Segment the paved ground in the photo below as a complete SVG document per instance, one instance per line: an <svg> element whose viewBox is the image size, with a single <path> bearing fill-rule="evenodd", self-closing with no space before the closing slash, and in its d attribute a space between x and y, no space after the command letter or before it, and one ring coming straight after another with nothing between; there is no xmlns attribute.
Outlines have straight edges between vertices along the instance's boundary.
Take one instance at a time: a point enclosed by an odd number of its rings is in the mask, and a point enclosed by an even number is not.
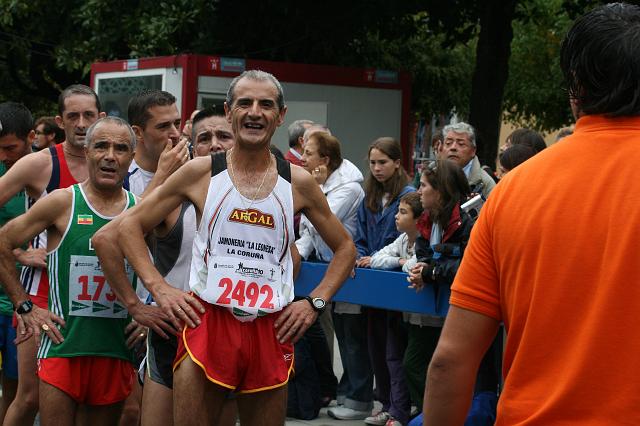
<svg viewBox="0 0 640 426"><path fill-rule="evenodd" d="M301 426L305 425L324 426L330 426L334 425L341 426L366 426L362 420L352 420L348 421L344 420L337 420L332 418L328 416L327 412L327 408L323 408L320 413L319 417L315 419L310 421L300 420L288 418L286 422L286 426ZM380 408L380 404L376 401L374 409L375 410ZM335 404L335 400L332 404Z"/></svg>

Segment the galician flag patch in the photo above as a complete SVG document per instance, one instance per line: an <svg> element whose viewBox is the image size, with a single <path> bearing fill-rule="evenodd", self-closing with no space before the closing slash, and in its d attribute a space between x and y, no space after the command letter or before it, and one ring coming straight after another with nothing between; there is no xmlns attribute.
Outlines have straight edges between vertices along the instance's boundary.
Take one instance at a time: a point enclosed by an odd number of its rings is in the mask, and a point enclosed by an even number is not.
<svg viewBox="0 0 640 426"><path fill-rule="evenodd" d="M77 224L80 225L92 225L93 223L93 216L89 214L90 215L82 214L78 214L77 217Z"/></svg>

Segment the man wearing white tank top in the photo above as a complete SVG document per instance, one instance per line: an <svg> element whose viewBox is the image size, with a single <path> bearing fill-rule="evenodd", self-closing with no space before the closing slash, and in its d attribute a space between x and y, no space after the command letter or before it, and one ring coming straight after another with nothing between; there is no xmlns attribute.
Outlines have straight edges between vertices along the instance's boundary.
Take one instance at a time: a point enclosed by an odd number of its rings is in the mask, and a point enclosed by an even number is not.
<svg viewBox="0 0 640 426"><path fill-rule="evenodd" d="M197 229L195 209L190 202L184 202L164 219L153 231L153 236L149 239L155 266L169 284L178 289L189 291L189 273L193 241ZM142 425L173 426L173 362L176 356L177 340L175 335L160 334L150 329L147 340L147 355L142 402ZM208 156L212 152L216 152L221 148L225 151L233 147L234 141L231 126L223 115L210 108L205 108L194 116L193 123L194 156ZM117 218L104 227L104 231L93 239L93 244L102 260L103 268L111 281L124 278L113 273L122 267L124 257L116 230L121 218ZM163 156L167 156L176 150L167 143L161 156L151 186L157 186L163 183L165 178L185 163L186 159L176 167L169 161L163 161ZM226 407L224 418L216 423L221 426L235 425L235 404L231 401ZM132 118L131 105L139 104L139 100L131 100L129 117ZM152 93L148 92L138 96L148 97Z"/></svg>
<svg viewBox="0 0 640 426"><path fill-rule="evenodd" d="M283 425L286 411L286 386L293 359L293 345L313 322L350 273L356 260L353 242L329 208L314 179L302 168L277 161L270 153L269 146L276 128L283 123L286 109L280 84L272 75L259 71L246 71L231 82L225 105L226 116L232 127L237 142L233 150L210 157L197 158L183 166L143 200L139 207L119 223L118 232L125 254L174 327L182 330L174 374L174 422L179 425L217 423L225 399L230 392L236 392L240 420L243 425ZM143 236L185 200L194 204L199 225L194 244L190 280L191 294L169 286L145 256L141 255L144 244ZM327 272L308 299L293 302L292 262L290 245L293 241L293 213L303 211L335 254ZM161 318L152 318L154 330L171 329ZM133 314L137 300L130 298L124 302Z"/></svg>

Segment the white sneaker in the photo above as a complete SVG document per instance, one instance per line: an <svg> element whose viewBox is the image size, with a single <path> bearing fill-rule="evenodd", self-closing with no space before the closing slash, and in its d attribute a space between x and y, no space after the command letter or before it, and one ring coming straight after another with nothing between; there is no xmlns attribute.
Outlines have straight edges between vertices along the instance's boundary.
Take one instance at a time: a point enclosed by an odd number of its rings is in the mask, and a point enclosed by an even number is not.
<svg viewBox="0 0 640 426"><path fill-rule="evenodd" d="M332 407L327 410L328 415L336 419L341 420L362 420L366 418L370 415L370 411L362 411L356 410L342 406Z"/></svg>
<svg viewBox="0 0 640 426"><path fill-rule="evenodd" d="M374 416L370 416L365 419L364 418L364 423L369 424L367 425L381 426L385 426L387 422L391 417L389 413L387 412L381 411Z"/></svg>

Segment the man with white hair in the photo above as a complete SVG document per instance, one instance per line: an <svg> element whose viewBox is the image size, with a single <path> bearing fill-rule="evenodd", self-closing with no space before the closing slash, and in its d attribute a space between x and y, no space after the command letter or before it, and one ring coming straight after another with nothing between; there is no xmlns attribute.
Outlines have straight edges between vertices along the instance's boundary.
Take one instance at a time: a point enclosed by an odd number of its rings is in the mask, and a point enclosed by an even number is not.
<svg viewBox="0 0 640 426"><path fill-rule="evenodd" d="M470 125L463 122L446 125L443 130L444 140L442 146L441 158L455 161L463 170L468 180L472 193L481 193L485 200L495 185L495 181L483 169L476 155L475 129Z"/></svg>
<svg viewBox="0 0 640 426"><path fill-rule="evenodd" d="M121 188L135 149L136 140L133 130L123 119L109 116L98 121L86 131L85 149L89 178L83 182L54 192L38 201L24 214L5 225L0 231L0 278L8 295L21 314L29 335L34 334L37 341L43 333L38 353L39 365L38 369L40 396L39 409L43 425L71 424L81 411L88 424L116 424L120 416L124 401L131 392L134 379L133 355L127 344L138 338L137 330L128 343L126 329L132 318L106 282L91 242L92 235L114 217L135 204L135 196ZM16 273L12 250L19 247L44 230L47 230L48 272L50 281L49 310L38 307L22 286ZM157 307L141 305L139 310L163 316ZM134 294L135 280L130 268L130 292Z"/></svg>
<svg viewBox="0 0 640 426"><path fill-rule="evenodd" d="M302 166L302 158L304 142L304 137L305 131L315 124L310 120L295 120L288 128L289 146L289 150L284 156L287 161L298 166Z"/></svg>

